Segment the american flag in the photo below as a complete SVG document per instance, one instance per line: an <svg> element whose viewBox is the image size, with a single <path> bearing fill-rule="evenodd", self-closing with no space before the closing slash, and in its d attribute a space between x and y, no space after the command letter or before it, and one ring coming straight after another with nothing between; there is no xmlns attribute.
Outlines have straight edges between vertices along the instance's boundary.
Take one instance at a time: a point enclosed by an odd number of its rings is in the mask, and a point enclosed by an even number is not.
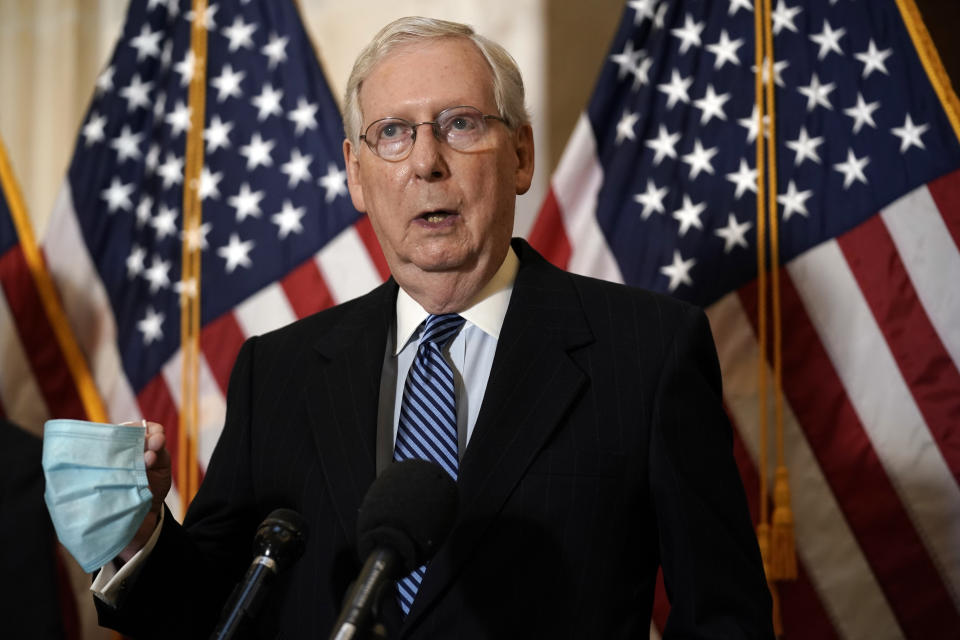
<svg viewBox="0 0 960 640"><path fill-rule="evenodd" d="M53 294L54 290L44 269L41 255L34 241L29 219L4 148L0 142L0 262L0 344L0 416L39 436L43 422L54 413L65 417L86 418L87 413L53 325L64 317L51 318L44 303L41 287L47 286L46 294Z"/></svg>
<svg viewBox="0 0 960 640"><path fill-rule="evenodd" d="M799 568L797 581L778 583L787 638L955 638L960 624L960 176L958 104L910 0L776 0L772 13L778 217L780 228L786 462L790 472ZM720 2L635 0L628 3L588 107L581 116L551 184L550 193L531 234L531 242L556 263L570 270L668 293L705 307L710 318L724 374L724 400L735 427L736 455L756 516L758 475L756 184L756 138L760 135L755 100L754 2L746 0ZM668 605L660 601L654 620L662 630Z"/></svg>
<svg viewBox="0 0 960 640"><path fill-rule="evenodd" d="M96 83L95 93L80 130L66 180L51 219L43 245L53 275L112 421L152 419L165 425L176 472L183 463L177 447L181 398L181 342L180 291L192 284L181 277L185 140L190 126L188 87L194 74L206 73L204 163L199 182L203 225L188 240L201 246L201 360L199 370L199 467L203 470L223 425L225 392L232 364L243 340L360 294L380 283L388 273L368 221L355 211L347 194L341 147L343 136L339 112L293 2L286 0L213 1L195 16L189 0L132 0L120 40ZM191 23L200 20L207 29L207 60L197 60L190 45ZM177 486L167 503L178 512Z"/></svg>
<svg viewBox="0 0 960 640"><path fill-rule="evenodd" d="M18 612L17 622L5 624L5 631L61 634L66 638L79 638L79 617L67 571L70 561L66 551L53 543L51 523L38 521L30 517L42 514L46 518L44 506L25 502L39 497L41 492L32 482L41 478L39 438L43 422L54 413L75 418L87 418L88 414L60 340L70 340L69 330L34 238L28 215L2 141L0 141L0 346L0 415L5 457L3 497L0 501L0 519L26 518L29 530L19 534L16 527L9 527L3 542L5 548L20 544L21 552L15 560L8 552L3 560L3 570L15 580L29 580L23 589L17 589L6 610ZM37 446L28 446L30 440L12 435L18 427L33 434ZM80 355L73 341L66 347L75 357ZM51 536L49 549L43 549L47 534ZM58 335L56 324L68 335Z"/></svg>

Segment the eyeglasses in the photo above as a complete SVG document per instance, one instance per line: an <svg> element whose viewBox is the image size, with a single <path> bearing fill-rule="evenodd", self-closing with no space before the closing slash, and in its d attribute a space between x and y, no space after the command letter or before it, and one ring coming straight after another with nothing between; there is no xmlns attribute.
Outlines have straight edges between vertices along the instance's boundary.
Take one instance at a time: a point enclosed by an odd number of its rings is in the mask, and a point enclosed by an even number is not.
<svg viewBox="0 0 960 640"><path fill-rule="evenodd" d="M387 161L400 161L410 154L416 139L418 127L426 124L431 125L434 136L439 140L445 141L451 148L460 151L466 151L485 138L487 131L487 120L497 120L507 125L507 120L499 116L484 114L474 107L468 106L455 106L442 111L436 116L436 120L417 123L394 117L384 118L371 123L360 137L376 155Z"/></svg>

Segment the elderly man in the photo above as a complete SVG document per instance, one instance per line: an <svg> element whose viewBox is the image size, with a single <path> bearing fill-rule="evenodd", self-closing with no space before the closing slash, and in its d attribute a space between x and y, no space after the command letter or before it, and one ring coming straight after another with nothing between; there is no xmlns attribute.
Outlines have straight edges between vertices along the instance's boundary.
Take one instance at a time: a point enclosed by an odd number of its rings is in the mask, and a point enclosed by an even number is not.
<svg viewBox="0 0 960 640"><path fill-rule="evenodd" d="M408 17L387 25L361 53L350 77L345 103L346 140L342 143L353 204L370 217L394 278L369 294L245 343L230 382L226 424L202 486L181 527L159 504L169 488L169 462L159 425L149 426L147 460L156 504L133 542L95 581L102 622L139 636L204 638L250 559L251 534L267 513L280 505L302 512L311 531L305 554L278 582L258 621L260 637L322 637L329 631L359 565L355 536L358 506L373 480L391 461L420 456L437 461L457 480L461 509L451 535L428 566L405 578L383 603L382 618L390 638L640 638L648 635L657 570L661 566L672 607L666 637L771 638L769 595L731 448L731 432L722 408L718 365L705 315L693 307L650 293L567 274L549 265L522 240L510 240L516 196L528 190L533 172L533 143L519 71L507 52L462 24ZM423 380L446 379L448 386L425 398Z"/></svg>

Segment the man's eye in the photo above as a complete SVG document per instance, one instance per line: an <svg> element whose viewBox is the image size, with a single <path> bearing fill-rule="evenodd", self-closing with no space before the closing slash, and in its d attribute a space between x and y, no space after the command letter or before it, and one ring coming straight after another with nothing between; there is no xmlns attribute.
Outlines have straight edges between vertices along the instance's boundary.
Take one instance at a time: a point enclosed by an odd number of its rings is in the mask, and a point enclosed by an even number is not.
<svg viewBox="0 0 960 640"><path fill-rule="evenodd" d="M389 123L381 126L379 137L382 138L390 139L398 137L402 135L402 126L398 123Z"/></svg>
<svg viewBox="0 0 960 640"><path fill-rule="evenodd" d="M449 128L460 131L464 131L472 129L476 127L475 119L465 116L456 116L452 121Z"/></svg>

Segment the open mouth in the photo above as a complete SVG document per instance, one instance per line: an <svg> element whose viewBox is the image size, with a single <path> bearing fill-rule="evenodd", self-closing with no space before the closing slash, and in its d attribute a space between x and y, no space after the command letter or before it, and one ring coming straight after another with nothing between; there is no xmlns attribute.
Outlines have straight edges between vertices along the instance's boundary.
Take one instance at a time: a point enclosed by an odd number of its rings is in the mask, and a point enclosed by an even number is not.
<svg viewBox="0 0 960 640"><path fill-rule="evenodd" d="M443 210L436 210L434 211L429 211L422 214L419 218L430 224L440 224L456 214L455 212Z"/></svg>

